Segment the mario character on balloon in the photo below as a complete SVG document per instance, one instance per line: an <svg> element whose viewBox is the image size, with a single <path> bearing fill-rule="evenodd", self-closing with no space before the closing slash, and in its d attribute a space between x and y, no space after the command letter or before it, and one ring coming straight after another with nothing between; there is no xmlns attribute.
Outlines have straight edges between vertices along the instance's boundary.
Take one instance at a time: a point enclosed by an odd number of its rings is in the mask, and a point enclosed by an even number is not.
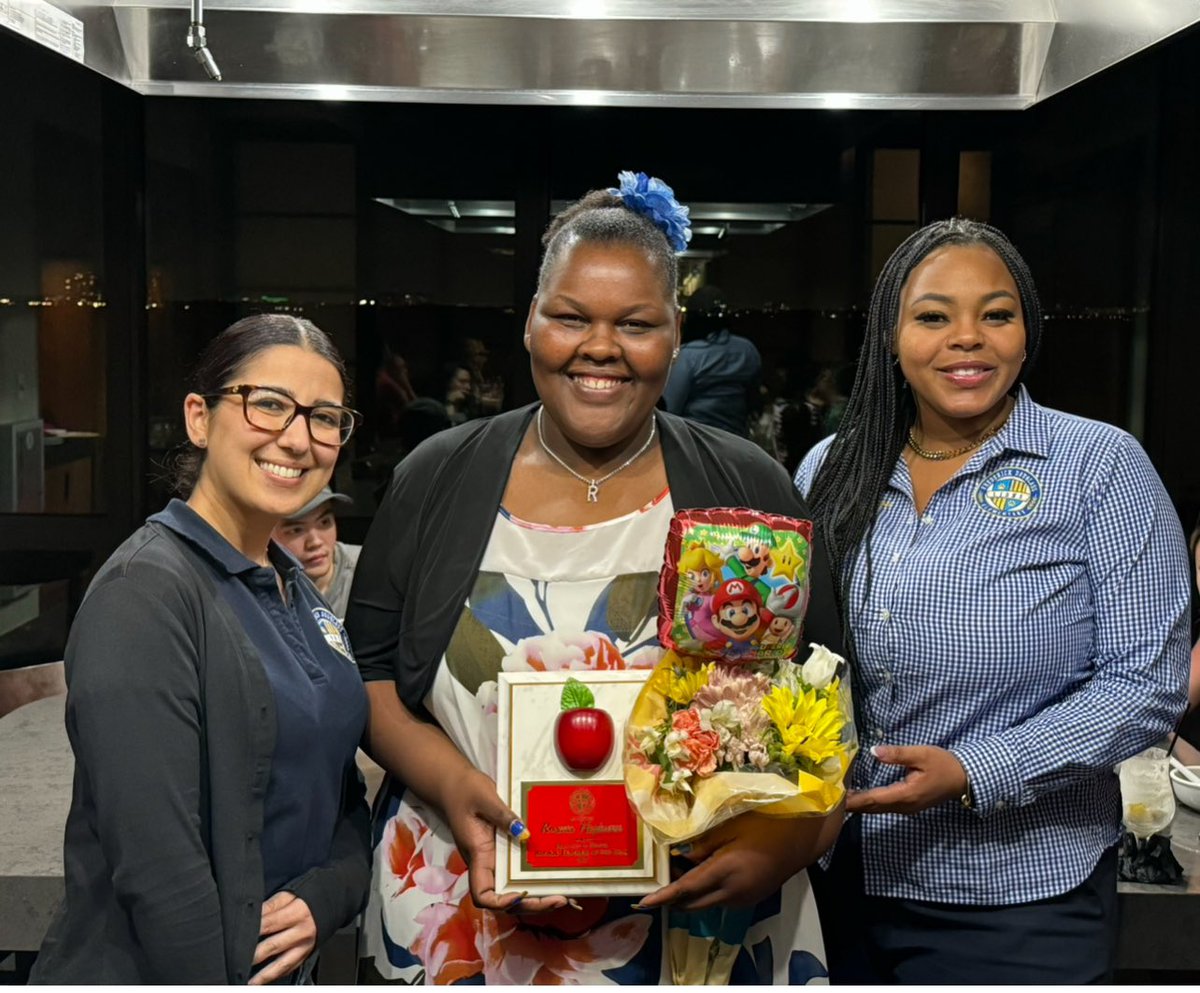
<svg viewBox="0 0 1200 993"><path fill-rule="evenodd" d="M719 631L720 639L711 646L720 649L724 657L731 658L743 655L759 646L765 625L763 601L756 587L742 578L724 581L712 599L712 625Z"/></svg>
<svg viewBox="0 0 1200 993"><path fill-rule="evenodd" d="M728 561L728 570L734 577L747 579L753 582L761 597L765 599L771 593L771 588L764 578L772 566L772 555L775 543L774 533L764 525L755 525L749 531L744 544L740 544Z"/></svg>

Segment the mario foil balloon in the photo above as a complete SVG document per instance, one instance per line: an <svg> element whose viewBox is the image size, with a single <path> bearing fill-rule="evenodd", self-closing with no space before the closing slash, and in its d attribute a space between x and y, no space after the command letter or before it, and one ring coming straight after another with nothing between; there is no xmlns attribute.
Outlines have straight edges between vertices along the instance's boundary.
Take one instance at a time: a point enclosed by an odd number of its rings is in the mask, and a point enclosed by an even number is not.
<svg viewBox="0 0 1200 993"><path fill-rule="evenodd" d="M659 587L659 637L668 650L639 695L627 727L624 756L626 787L635 808L661 841L674 845L750 809L783 816L825 815L843 800L845 774L857 747L845 660L821 645L806 645L803 636L808 601L812 522L738 509L680 511L672 520Z"/></svg>

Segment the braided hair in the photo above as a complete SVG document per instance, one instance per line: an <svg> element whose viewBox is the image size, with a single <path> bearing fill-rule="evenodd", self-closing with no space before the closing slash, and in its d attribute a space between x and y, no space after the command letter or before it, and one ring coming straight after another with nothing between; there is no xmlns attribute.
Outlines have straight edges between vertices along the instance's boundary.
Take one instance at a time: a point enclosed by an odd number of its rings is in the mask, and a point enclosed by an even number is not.
<svg viewBox="0 0 1200 993"><path fill-rule="evenodd" d="M549 273L561 258L577 243L628 245L644 250L661 273L669 301L676 301L678 282L678 264L676 255L662 229L648 217L629 208L619 196L606 190L593 190L558 214L550 223L542 238L544 253L538 275L538 292L542 290Z"/></svg>
<svg viewBox="0 0 1200 993"><path fill-rule="evenodd" d="M1004 263L1017 286L1026 332L1026 358L1012 388L1013 395L1036 359L1042 332L1042 312L1029 266L1003 233L986 224L959 217L928 224L908 237L886 262L874 287L854 384L837 432L812 485L809 498L818 533L838 580L836 588L849 650L854 651L849 600L859 546L866 543L866 596L872 581L870 546L878 506L916 415L916 405L893 353L902 292L911 272L934 251L951 246L982 246L991 249Z"/></svg>

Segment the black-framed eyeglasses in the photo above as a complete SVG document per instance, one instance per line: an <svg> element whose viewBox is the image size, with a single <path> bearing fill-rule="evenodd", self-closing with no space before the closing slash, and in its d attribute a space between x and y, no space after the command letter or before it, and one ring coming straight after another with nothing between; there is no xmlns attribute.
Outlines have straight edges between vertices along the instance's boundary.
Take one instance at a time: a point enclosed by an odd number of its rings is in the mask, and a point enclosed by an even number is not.
<svg viewBox="0 0 1200 993"><path fill-rule="evenodd" d="M362 413L344 406L330 403L320 403L310 406L299 404L289 395L273 388L246 384L227 387L204 395L205 399L215 399L224 396L241 396L245 420L253 427L266 431L281 432L287 429L297 416L304 416L312 440L322 444L341 447L346 444L363 419Z"/></svg>

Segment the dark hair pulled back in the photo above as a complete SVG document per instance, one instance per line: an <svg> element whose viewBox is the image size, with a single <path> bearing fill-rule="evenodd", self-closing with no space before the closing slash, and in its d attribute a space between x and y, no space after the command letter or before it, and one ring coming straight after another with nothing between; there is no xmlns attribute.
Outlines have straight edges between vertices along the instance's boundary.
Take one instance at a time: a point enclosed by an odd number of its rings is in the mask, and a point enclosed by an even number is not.
<svg viewBox="0 0 1200 993"><path fill-rule="evenodd" d="M629 245L644 250L660 271L668 297L674 303L678 289L678 264L676 255L663 231L649 218L627 207L620 197L605 190L593 190L559 213L551 222L542 237L544 252L538 275L538 288L540 292L550 271L567 251L577 243Z"/></svg>
<svg viewBox="0 0 1200 993"><path fill-rule="evenodd" d="M259 353L276 346L296 346L312 352L329 361L339 373L348 403L350 383L344 361L329 336L309 320L291 315L271 313L253 315L239 320L227 327L205 346L189 378L188 391L204 396L231 385L242 368ZM168 467L168 477L173 491L184 498L188 497L197 482L206 453L188 440L174 455Z"/></svg>
<svg viewBox="0 0 1200 993"><path fill-rule="evenodd" d="M815 478L808 499L816 520L817 532L834 569L848 648L853 649L849 599L858 550L865 541L868 596L871 584L870 543L879 503L915 418L916 406L893 353L902 292L911 272L933 252L951 246L983 246L992 250L1004 263L1017 286L1026 334L1026 357L1013 388L1014 393L1033 365L1040 347L1043 319L1033 279L1024 259L1003 233L984 223L959 218L930 223L907 238L888 259L874 286L854 384L834 439Z"/></svg>

